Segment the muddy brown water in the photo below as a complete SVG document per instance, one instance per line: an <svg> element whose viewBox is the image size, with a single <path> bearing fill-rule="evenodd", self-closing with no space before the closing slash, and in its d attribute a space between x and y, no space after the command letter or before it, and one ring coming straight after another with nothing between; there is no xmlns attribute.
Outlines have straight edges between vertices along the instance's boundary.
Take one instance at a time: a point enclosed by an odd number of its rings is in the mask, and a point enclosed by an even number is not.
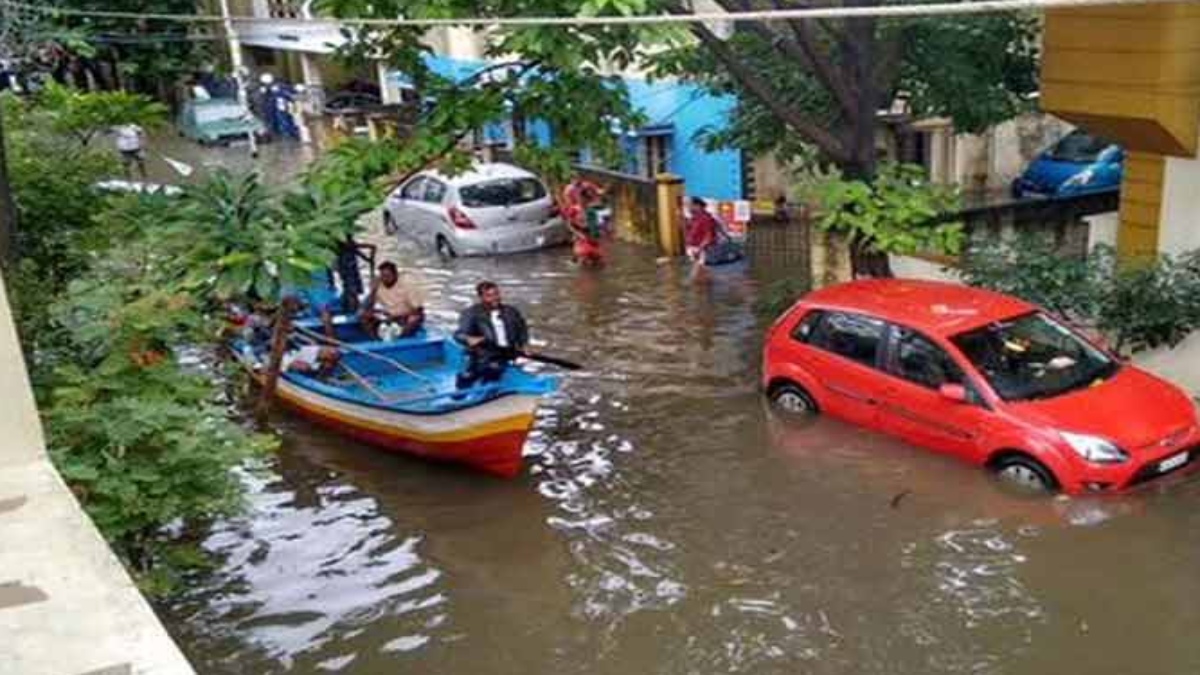
<svg viewBox="0 0 1200 675"><path fill-rule="evenodd" d="M1117 499L1028 499L1001 489L973 467L826 419L783 421L766 411L756 383L763 321L752 309L770 269L732 266L695 281L676 263L659 264L644 248L618 246L608 269L594 272L570 267L563 249L504 258L443 261L388 241L388 256L420 272L430 289L431 322L447 323L472 300L472 284L489 277L524 311L543 350L585 363L541 409L522 477L509 482L373 450L285 414L277 416L286 444L265 466L245 473L249 504L241 516L217 523L204 544L218 563L158 611L200 673L546 673L563 674L854 673L1159 674L1200 672L1200 513L1200 479Z"/></svg>

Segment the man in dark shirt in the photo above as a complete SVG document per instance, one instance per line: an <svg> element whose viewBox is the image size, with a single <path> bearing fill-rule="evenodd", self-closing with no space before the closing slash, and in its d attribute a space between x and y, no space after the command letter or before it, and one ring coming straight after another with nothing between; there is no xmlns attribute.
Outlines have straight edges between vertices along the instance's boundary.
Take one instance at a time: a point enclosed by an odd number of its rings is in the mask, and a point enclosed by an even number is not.
<svg viewBox="0 0 1200 675"><path fill-rule="evenodd" d="M528 341L528 332L525 320L517 309L503 303L499 287L491 281L482 281L475 288L480 301L463 312L460 316L458 328L454 334L454 339L467 348L469 357L465 369L457 377L457 388L466 388L478 382L491 383L499 380L509 363L515 358L524 354Z"/></svg>

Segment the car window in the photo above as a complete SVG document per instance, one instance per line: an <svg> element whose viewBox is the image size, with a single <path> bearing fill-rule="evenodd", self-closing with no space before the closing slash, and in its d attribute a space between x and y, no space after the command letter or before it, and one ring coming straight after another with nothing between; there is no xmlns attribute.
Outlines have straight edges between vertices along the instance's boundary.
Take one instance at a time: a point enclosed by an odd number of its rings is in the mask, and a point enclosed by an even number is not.
<svg viewBox="0 0 1200 675"><path fill-rule="evenodd" d="M791 334L792 338L803 343L811 343L817 327L826 312L819 310L813 310L806 314L801 321L797 323Z"/></svg>
<svg viewBox="0 0 1200 675"><path fill-rule="evenodd" d="M853 314L837 312L828 312L816 326L809 343L819 348L872 367L876 365L877 354L882 338L885 324L880 320Z"/></svg>
<svg viewBox="0 0 1200 675"><path fill-rule="evenodd" d="M1109 141L1093 136L1081 131L1076 130L1061 139L1050 151L1050 158L1059 161L1078 163L1090 163L1095 162L1103 150L1112 145Z"/></svg>
<svg viewBox="0 0 1200 675"><path fill-rule="evenodd" d="M896 338L893 351L889 360L889 370L900 377L926 388L937 389L944 384L965 384L963 372L945 351L930 340L915 331L901 327L896 327Z"/></svg>
<svg viewBox="0 0 1200 675"><path fill-rule="evenodd" d="M418 200L422 198L424 186L426 181L425 177L417 177L404 186L401 190L400 197L407 200Z"/></svg>
<svg viewBox="0 0 1200 675"><path fill-rule="evenodd" d="M460 187L459 192L463 205L472 208L518 205L538 200L546 197L546 191L541 182L533 178L512 178L495 180Z"/></svg>
<svg viewBox="0 0 1200 675"><path fill-rule="evenodd" d="M195 107L194 113L198 123L203 124L216 122L226 120L238 120L248 116L248 111L240 105L235 103L221 104L208 105L201 107Z"/></svg>
<svg viewBox="0 0 1200 675"><path fill-rule="evenodd" d="M1117 362L1065 326L1043 313L1037 312L1004 321L999 321L954 337L950 340L986 379L1001 398L1008 401L1050 398L1093 385L1114 375L1121 368Z"/></svg>
<svg viewBox="0 0 1200 675"><path fill-rule="evenodd" d="M426 188L424 194L424 201L434 203L441 203L446 191L446 185L439 181L432 179L426 179Z"/></svg>

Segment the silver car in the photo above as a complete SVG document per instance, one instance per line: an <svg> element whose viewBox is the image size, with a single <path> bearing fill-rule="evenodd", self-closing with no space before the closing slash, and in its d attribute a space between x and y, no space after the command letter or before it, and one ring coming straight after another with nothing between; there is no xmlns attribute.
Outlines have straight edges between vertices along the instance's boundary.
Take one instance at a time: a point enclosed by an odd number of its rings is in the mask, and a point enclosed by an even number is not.
<svg viewBox="0 0 1200 675"><path fill-rule="evenodd" d="M392 192L385 203L383 216L385 230L402 234L436 250L443 256L503 254L536 249L569 242L570 234L545 185L536 175L513 165L498 163L476 164L471 171L450 178L434 170L417 174Z"/></svg>

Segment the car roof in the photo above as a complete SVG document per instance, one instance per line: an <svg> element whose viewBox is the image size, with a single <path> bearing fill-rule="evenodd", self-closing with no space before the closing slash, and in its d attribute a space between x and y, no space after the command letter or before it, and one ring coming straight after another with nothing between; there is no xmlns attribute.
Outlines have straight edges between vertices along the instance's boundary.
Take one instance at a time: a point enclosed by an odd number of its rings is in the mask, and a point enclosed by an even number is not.
<svg viewBox="0 0 1200 675"><path fill-rule="evenodd" d="M812 292L802 299L805 304L822 308L860 312L945 338L982 325L1035 311L1035 306L1013 297L987 290L954 283L911 279L864 279L826 287Z"/></svg>
<svg viewBox="0 0 1200 675"><path fill-rule="evenodd" d="M448 184L456 187L507 178L539 178L529 171L511 164L503 163L477 163L466 172L450 177L437 170L423 172L421 175L434 177Z"/></svg>

